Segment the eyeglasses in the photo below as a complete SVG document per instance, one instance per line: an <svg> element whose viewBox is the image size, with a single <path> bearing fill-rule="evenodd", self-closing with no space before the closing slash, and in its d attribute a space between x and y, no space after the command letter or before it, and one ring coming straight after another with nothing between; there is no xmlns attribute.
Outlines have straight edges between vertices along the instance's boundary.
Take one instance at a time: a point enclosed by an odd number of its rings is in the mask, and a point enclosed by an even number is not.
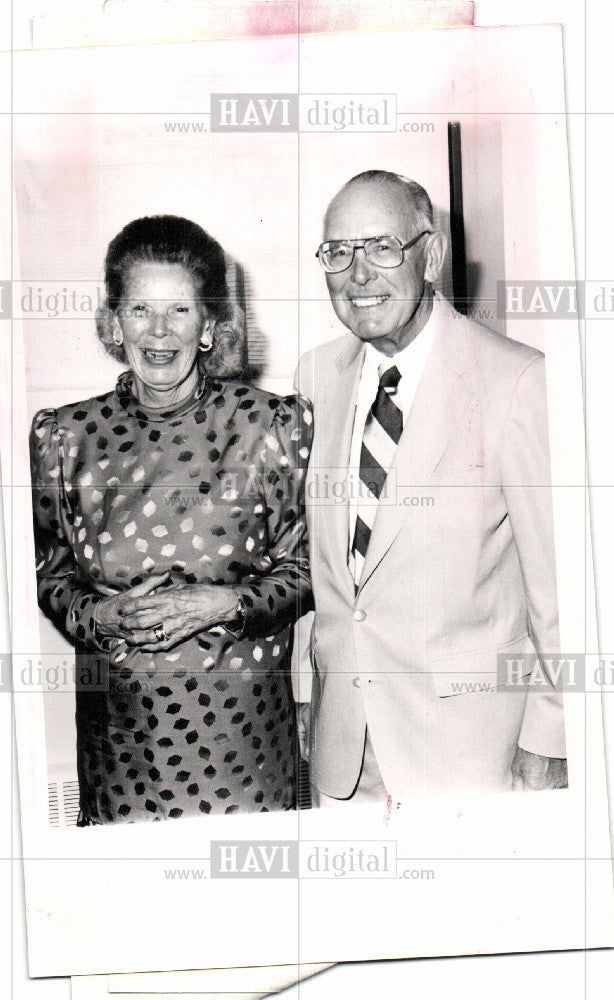
<svg viewBox="0 0 614 1000"><path fill-rule="evenodd" d="M382 268L394 268L400 266L404 259L404 253L414 245L425 235L432 234L432 230L425 230L410 241L404 244L395 236L387 235L365 239L349 240L335 240L322 243L316 253L324 270L329 273L338 273L346 270L352 265L356 249L363 249L366 257L371 263Z"/></svg>
<svg viewBox="0 0 614 1000"><path fill-rule="evenodd" d="M134 323L150 323L155 314L155 310L149 305L145 303L136 302L135 304L127 306L121 306L118 312L120 318L130 320ZM185 302L175 303L167 307L163 313L169 321L176 325L185 322L196 315L198 311L196 301L192 302Z"/></svg>

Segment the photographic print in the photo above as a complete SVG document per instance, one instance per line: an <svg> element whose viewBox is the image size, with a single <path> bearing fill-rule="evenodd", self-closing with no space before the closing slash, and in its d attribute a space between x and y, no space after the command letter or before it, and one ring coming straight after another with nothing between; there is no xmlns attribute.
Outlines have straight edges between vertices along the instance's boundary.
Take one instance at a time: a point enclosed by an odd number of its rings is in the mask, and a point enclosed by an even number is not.
<svg viewBox="0 0 614 1000"><path fill-rule="evenodd" d="M586 584L583 426L567 164L560 32L543 28L283 38L98 50L95 73L87 49L17 54L14 133L15 187L13 431L14 661L31 974L52 975L303 962L596 946L610 943L609 840L599 701L580 698L596 651L593 599ZM251 926L248 942L223 934L225 920ZM273 938L255 914L286 913ZM164 959L156 945L156 919L166 914ZM85 930L95 913L102 919L96 941Z"/></svg>

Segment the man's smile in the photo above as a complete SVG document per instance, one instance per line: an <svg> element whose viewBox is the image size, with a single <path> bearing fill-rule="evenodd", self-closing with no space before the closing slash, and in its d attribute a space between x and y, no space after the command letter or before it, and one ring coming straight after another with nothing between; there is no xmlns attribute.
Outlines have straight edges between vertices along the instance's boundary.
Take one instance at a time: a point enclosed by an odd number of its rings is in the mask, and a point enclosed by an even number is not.
<svg viewBox="0 0 614 1000"><path fill-rule="evenodd" d="M369 308L381 305L382 304L389 299L390 295L381 295L377 296L364 296L350 297L349 302L356 308Z"/></svg>

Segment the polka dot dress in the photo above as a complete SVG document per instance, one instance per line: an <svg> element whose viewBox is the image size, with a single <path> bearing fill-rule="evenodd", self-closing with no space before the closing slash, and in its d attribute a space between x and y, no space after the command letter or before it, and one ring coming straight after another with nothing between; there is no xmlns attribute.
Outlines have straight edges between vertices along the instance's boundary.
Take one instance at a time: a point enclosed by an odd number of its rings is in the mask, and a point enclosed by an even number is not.
<svg viewBox="0 0 614 1000"><path fill-rule="evenodd" d="M295 805L295 724L288 670L292 623L311 606L303 500L304 477L311 441L311 409L300 397L278 397L241 383L203 378L193 396L166 413L140 406L134 395L132 373L123 373L114 392L36 415L31 434L32 474L39 600L42 609L75 645L77 662L77 756L82 824L155 820L195 815L289 809ZM236 585L246 607L246 622L240 636L218 627L202 632L165 652L142 652L121 642L112 649L95 628L94 613L106 587L120 592L166 570L174 583Z"/></svg>

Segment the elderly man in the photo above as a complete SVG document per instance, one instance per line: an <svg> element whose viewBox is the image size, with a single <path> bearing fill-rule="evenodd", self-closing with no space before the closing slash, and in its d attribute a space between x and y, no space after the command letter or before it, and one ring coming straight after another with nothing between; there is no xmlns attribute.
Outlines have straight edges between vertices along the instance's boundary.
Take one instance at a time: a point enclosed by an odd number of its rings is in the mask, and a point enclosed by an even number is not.
<svg viewBox="0 0 614 1000"><path fill-rule="evenodd" d="M336 195L327 210L319 256L335 313L349 332L302 357L297 376L298 389L314 404L315 435L308 478L311 566L316 609L310 644L312 679L311 706L299 705L299 732L321 805L391 799L399 803L422 791L548 789L567 785L562 700L547 672L543 656L559 649L544 362L542 353L494 333L459 315L434 289L446 251L445 237L435 230L430 196L418 183L384 171L370 171L352 178ZM515 662L517 676L511 690L497 688L497 663L502 654ZM321 486L334 480L336 497L326 502Z"/></svg>

